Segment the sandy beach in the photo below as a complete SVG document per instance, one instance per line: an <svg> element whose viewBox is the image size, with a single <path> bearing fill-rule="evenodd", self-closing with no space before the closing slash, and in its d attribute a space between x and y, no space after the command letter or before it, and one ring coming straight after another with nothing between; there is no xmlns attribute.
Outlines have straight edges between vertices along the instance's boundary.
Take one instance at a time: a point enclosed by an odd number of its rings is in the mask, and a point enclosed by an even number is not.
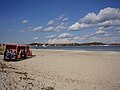
<svg viewBox="0 0 120 90"><path fill-rule="evenodd" d="M10 61L12 62L2 61L3 57L1 54L0 59L0 90L120 90L120 52L99 51L82 51L62 50L47 50L33 49L32 51L34 56L31 58L25 60L17 61Z"/></svg>

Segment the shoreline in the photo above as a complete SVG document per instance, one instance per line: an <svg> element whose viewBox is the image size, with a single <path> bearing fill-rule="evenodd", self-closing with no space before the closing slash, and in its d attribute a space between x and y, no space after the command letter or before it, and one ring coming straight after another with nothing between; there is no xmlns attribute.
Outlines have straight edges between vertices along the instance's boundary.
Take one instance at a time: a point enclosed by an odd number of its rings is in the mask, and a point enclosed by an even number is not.
<svg viewBox="0 0 120 90"><path fill-rule="evenodd" d="M55 46L51 47L44 47L40 46L42 47L35 47L37 48L34 47L30 49L43 49L43 50L47 49L50 50L48 49L53 50L68 50L75 51L73 50L84 51L107 51L111 52L112 51L116 52L120 52L120 46L113 46L115 47L111 46L77 46L75 47L71 46L67 46L53 47Z"/></svg>
<svg viewBox="0 0 120 90"><path fill-rule="evenodd" d="M100 50L73 50L61 49L32 49L30 50L35 50L48 51L66 51L79 52L111 52L112 53L113 52L120 53L120 51L110 51L104 50L106 51L102 50L104 51Z"/></svg>

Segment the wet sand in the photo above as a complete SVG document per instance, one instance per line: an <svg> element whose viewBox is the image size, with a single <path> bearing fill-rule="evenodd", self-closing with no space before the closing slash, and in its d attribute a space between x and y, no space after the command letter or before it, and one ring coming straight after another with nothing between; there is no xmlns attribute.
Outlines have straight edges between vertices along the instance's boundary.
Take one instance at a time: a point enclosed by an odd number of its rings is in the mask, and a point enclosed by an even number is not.
<svg viewBox="0 0 120 90"><path fill-rule="evenodd" d="M35 49L31 51L33 51L34 57L24 60L7 62L2 60L3 56L0 56L0 90L120 90L120 52L116 52L98 51L75 51L67 50L69 51L63 50L41 50Z"/></svg>

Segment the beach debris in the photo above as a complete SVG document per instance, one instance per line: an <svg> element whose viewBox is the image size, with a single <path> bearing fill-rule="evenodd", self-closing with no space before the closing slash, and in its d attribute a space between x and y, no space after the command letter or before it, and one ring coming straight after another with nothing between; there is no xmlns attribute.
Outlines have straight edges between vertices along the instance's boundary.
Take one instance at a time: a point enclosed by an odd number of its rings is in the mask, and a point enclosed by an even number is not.
<svg viewBox="0 0 120 90"><path fill-rule="evenodd" d="M42 87L44 88L40 88L43 90L54 90L54 87Z"/></svg>

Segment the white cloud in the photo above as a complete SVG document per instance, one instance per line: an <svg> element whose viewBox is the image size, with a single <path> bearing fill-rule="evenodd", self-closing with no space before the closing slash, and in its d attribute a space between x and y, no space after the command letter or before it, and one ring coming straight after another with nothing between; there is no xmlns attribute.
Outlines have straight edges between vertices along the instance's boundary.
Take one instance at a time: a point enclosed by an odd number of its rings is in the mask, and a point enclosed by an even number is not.
<svg viewBox="0 0 120 90"><path fill-rule="evenodd" d="M88 13L84 18L80 19L80 22L93 24L94 23L99 23L111 20L116 20L120 19L120 9L108 7L107 8L101 9L99 13L97 14L93 13L95 12L89 13Z"/></svg>
<svg viewBox="0 0 120 90"><path fill-rule="evenodd" d="M98 24L98 26L106 26L104 27L108 26L111 26L120 25L120 20L107 20L109 21L105 21L103 22Z"/></svg>
<svg viewBox="0 0 120 90"><path fill-rule="evenodd" d="M51 38L55 38L56 36L56 34L52 35L45 37L49 39Z"/></svg>
<svg viewBox="0 0 120 90"><path fill-rule="evenodd" d="M98 26L109 26L114 23L110 20L108 21L106 21L98 24Z"/></svg>
<svg viewBox="0 0 120 90"><path fill-rule="evenodd" d="M63 19L65 15L63 14L61 15L54 20L62 20Z"/></svg>
<svg viewBox="0 0 120 90"><path fill-rule="evenodd" d="M65 17L67 14L67 12L66 12L62 14L58 17L54 19L57 20L67 21L69 19Z"/></svg>
<svg viewBox="0 0 120 90"><path fill-rule="evenodd" d="M24 24L28 23L28 20L25 19L21 22Z"/></svg>
<svg viewBox="0 0 120 90"><path fill-rule="evenodd" d="M43 26L40 26L36 27L31 30L28 31L34 31L34 32L38 31L51 32L49 31L53 32L54 31L55 32L67 29L68 28L66 24L65 26L65 22L64 24L63 22L59 24L55 26L55 25L48 26L43 28ZM31 29L31 28L30 27L30 29Z"/></svg>
<svg viewBox="0 0 120 90"><path fill-rule="evenodd" d="M96 30L105 30L105 27L101 27L103 26L96 28Z"/></svg>
<svg viewBox="0 0 120 90"><path fill-rule="evenodd" d="M102 26L98 27L94 30L97 30L99 33L99 30L105 31L108 30L113 30L115 28L113 26L109 26L105 27L106 26Z"/></svg>
<svg viewBox="0 0 120 90"><path fill-rule="evenodd" d="M61 23L55 26L56 25L52 26L51 26L44 28L44 32L45 30L46 32L49 31L59 31L67 29L67 25L64 24L66 23L61 22Z"/></svg>
<svg viewBox="0 0 120 90"><path fill-rule="evenodd" d="M76 40L79 40L81 38L77 36L72 39Z"/></svg>
<svg viewBox="0 0 120 90"><path fill-rule="evenodd" d="M67 24L63 22L62 21L60 25L63 26L67 25Z"/></svg>
<svg viewBox="0 0 120 90"><path fill-rule="evenodd" d="M56 31L60 31L63 30L68 29L67 23L62 22L55 27Z"/></svg>
<svg viewBox="0 0 120 90"><path fill-rule="evenodd" d="M101 10L100 11L97 16L99 20L99 22L103 22L109 20L115 20L120 19L120 9L116 8L106 7L108 8L105 8Z"/></svg>
<svg viewBox="0 0 120 90"><path fill-rule="evenodd" d="M49 25L53 25L55 21L51 20L46 24Z"/></svg>
<svg viewBox="0 0 120 90"><path fill-rule="evenodd" d="M91 42L97 41L105 43L109 43L116 42L120 42L120 41L119 37L114 36L110 37L112 36L109 36L105 37L92 37L87 39L92 41Z"/></svg>
<svg viewBox="0 0 120 90"><path fill-rule="evenodd" d="M104 34L106 32L102 30L99 30L94 33L96 34Z"/></svg>
<svg viewBox="0 0 120 90"><path fill-rule="evenodd" d="M59 35L58 38L68 38L74 36L72 34L68 33L63 33Z"/></svg>
<svg viewBox="0 0 120 90"><path fill-rule="evenodd" d="M48 27L47 27L43 30L46 31L55 31L54 27L52 26Z"/></svg>
<svg viewBox="0 0 120 90"><path fill-rule="evenodd" d="M47 26L44 27L43 31L46 32L53 31L57 32L63 30L68 29L68 25L67 24L68 18L64 16L67 14L65 13L56 18L52 20L48 21Z"/></svg>
<svg viewBox="0 0 120 90"><path fill-rule="evenodd" d="M66 18L63 18L63 21L68 21L70 19Z"/></svg>
<svg viewBox="0 0 120 90"><path fill-rule="evenodd" d="M39 38L38 37L34 37L33 40L38 40Z"/></svg>
<svg viewBox="0 0 120 90"><path fill-rule="evenodd" d="M56 29L55 27L56 31L60 31L68 28L66 27L68 26L62 25L58 25L57 27L56 25Z"/></svg>
<svg viewBox="0 0 120 90"><path fill-rule="evenodd" d="M73 43L73 41L72 41L67 38L61 38L57 39L50 39L49 38L48 43L58 44L63 43Z"/></svg>
<svg viewBox="0 0 120 90"><path fill-rule="evenodd" d="M75 40L73 41L82 42L92 42L97 41L109 43L112 42L120 42L120 37L119 39L120 35L119 33L120 27L120 9L116 8L112 8L108 7L109 8L105 8L101 10L99 10L101 11L97 14L93 12L92 13L88 13L85 17L81 18L79 22L75 22L73 25L69 26L69 30L79 30L83 28L87 28L91 27L95 30L97 31L92 32L92 29L91 31L92 33L88 35L85 35L80 37L76 37L72 38ZM112 31L114 30L118 30L118 32L116 31Z"/></svg>
<svg viewBox="0 0 120 90"><path fill-rule="evenodd" d="M93 12L92 13L88 13L85 17L80 19L80 22L85 23L89 23L87 24L91 23L90 24L92 23L93 24L94 22L95 24L98 19L97 15Z"/></svg>
<svg viewBox="0 0 120 90"><path fill-rule="evenodd" d="M76 22L76 23L70 26L69 25L69 30L78 30L83 28L87 28L91 26L95 26L93 27L100 26L109 26L116 25L120 25L120 9L116 8L112 8L108 7L107 8L101 9L99 13L97 14L93 13L95 12L89 13L84 17L80 19L80 22Z"/></svg>
<svg viewBox="0 0 120 90"><path fill-rule="evenodd" d="M33 31L35 32L38 31L42 31L43 27L41 26L40 26L33 28L32 32Z"/></svg>
<svg viewBox="0 0 120 90"><path fill-rule="evenodd" d="M87 28L94 25L89 24L76 22L76 23L68 27L70 28L67 29L72 30L78 30L83 28Z"/></svg>

